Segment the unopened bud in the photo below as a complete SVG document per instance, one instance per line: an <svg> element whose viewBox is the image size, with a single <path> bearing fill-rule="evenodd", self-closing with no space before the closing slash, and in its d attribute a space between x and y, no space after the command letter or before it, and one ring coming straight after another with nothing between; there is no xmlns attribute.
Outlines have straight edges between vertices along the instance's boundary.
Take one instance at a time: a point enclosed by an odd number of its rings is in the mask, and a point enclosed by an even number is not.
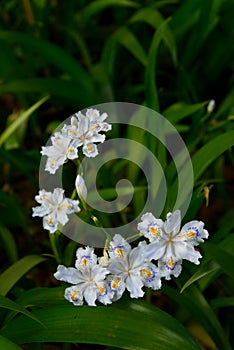
<svg viewBox="0 0 234 350"><path fill-rule="evenodd" d="M211 99L213 100L210 100L207 106L207 111L208 113L212 113L215 107L215 100Z"/></svg>
<svg viewBox="0 0 234 350"><path fill-rule="evenodd" d="M76 179L75 184L78 195L79 196L81 200L85 201L87 197L87 188L84 180L82 176L78 174Z"/></svg>

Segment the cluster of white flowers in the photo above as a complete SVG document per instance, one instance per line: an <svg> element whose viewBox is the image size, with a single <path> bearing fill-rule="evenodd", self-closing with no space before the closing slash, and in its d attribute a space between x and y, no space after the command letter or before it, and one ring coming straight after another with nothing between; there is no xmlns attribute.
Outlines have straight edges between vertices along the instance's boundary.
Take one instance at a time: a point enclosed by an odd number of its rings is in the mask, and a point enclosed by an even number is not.
<svg viewBox="0 0 234 350"><path fill-rule="evenodd" d="M143 286L156 290L161 289L161 278L168 280L173 276L177 277L181 274L183 258L195 264L199 264L200 254L196 247L208 237L208 232L204 228L204 223L200 221L192 221L186 224L181 229L181 214L179 209L172 213L168 213L165 223L151 213L144 214L137 226L141 240L136 247L132 248L126 240L117 233L111 241L107 241L103 256L98 259L93 247L79 248L76 254L75 268L59 265L57 271L54 275L56 279L67 282L73 285L65 289L65 298L75 305L82 305L85 300L88 305L95 306L97 301L106 305L120 299L126 289L130 294L130 298L138 298L144 295ZM80 112L72 116L70 125L64 125L61 131L54 134L51 139L52 145L43 147L41 153L48 156L45 169L52 174L69 159L78 158L78 147L82 146L83 154L88 157L95 157L98 153L96 143L105 141L105 135L99 133L111 130L111 125L105 122L108 114L102 113L95 109L87 109L85 116ZM68 215L80 211L78 200L73 200L65 197L63 188L55 188L53 193L42 189L34 199L41 205L33 208L33 216L43 217L43 227L53 233L68 222ZM84 208L87 195L87 189L83 177L78 173L75 183L76 190Z"/></svg>
<svg viewBox="0 0 234 350"><path fill-rule="evenodd" d="M101 114L97 109L87 109L87 110L85 115L80 112L75 113L71 118L71 124L67 125L65 124L60 132L56 132L51 138L52 145L50 146L42 147L41 154L47 156L47 160L45 170L55 175L56 170L61 166L69 159L74 159L78 158L78 147L83 146L82 149L83 154L88 157L93 157L97 156L98 152L97 146L94 144L99 142L103 143L105 139L105 135L99 133L111 130L111 125L103 121L109 116L105 113Z"/></svg>
<svg viewBox="0 0 234 350"><path fill-rule="evenodd" d="M105 135L99 133L111 130L111 125L105 122L106 118L108 117L107 113L101 113L96 109L91 108L86 111L85 115L80 112L75 113L71 118L71 124L69 125L64 124L61 132L55 132L51 139L52 145L50 146L42 147L41 154L47 156L45 170L52 174L69 159L74 159L78 158L78 147L83 146L82 149L84 155L88 157L95 157L98 153L97 147L94 143L100 142L103 143L105 139ZM35 199L40 205L40 206L33 208L33 217L38 216L43 218L43 228L53 233L58 229L58 225L65 225L68 221L68 214L81 211L78 206L79 202L64 197L64 190L60 188L55 188L53 193L43 190L39 191L39 195L35 195ZM81 201L85 201L87 194L87 189L83 177L78 174L75 183L76 190Z"/></svg>
<svg viewBox="0 0 234 350"><path fill-rule="evenodd" d="M65 298L75 305L82 305L84 298L89 306L96 306L95 301L97 300L105 305L117 300L121 297L126 288L129 291L132 298L142 297L144 295L143 286L147 286L158 290L161 286L160 275L156 266L145 259L141 243L135 248L131 249L131 246L119 235L115 235L110 245L109 256L104 267L101 259L98 260L93 248L89 247L77 249L75 268L67 268L63 265L59 265L57 271L54 275L57 279L74 285L65 290Z"/></svg>
<svg viewBox="0 0 234 350"><path fill-rule="evenodd" d="M197 221L192 221L183 226L180 231L181 222L180 211L176 210L174 213L169 213L165 222L160 219L156 219L150 212L142 216L142 222L138 224L138 228L141 233L149 239L149 243L144 240L139 243L137 247L132 248L126 240L118 234L114 236L103 256L98 259L92 247L80 248L77 250L75 268L67 268L63 265L59 265L57 271L54 275L56 279L67 282L73 285L65 290L65 298L75 305L83 305L83 299L91 306L95 306L96 300L106 305L118 300L126 289L129 291L131 298L138 298L144 295L143 286L156 290L161 289L161 278L170 279L172 274L178 278L182 268L181 266L183 258L199 265L200 253L193 248L208 237L208 232L203 228L204 223Z"/></svg>

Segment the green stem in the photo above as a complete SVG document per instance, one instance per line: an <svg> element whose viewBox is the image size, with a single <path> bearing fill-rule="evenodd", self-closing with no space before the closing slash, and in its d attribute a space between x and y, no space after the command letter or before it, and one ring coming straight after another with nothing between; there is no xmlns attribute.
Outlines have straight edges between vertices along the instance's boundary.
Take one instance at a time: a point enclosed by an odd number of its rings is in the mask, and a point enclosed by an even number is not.
<svg viewBox="0 0 234 350"><path fill-rule="evenodd" d="M150 288L146 288L145 297L145 301L150 304L151 304L151 289Z"/></svg>
<svg viewBox="0 0 234 350"><path fill-rule="evenodd" d="M109 242L111 239L111 237L108 233L103 227L101 223L96 216L92 215L91 214L91 218L97 227L98 227L105 233L106 237L106 238Z"/></svg>
<svg viewBox="0 0 234 350"><path fill-rule="evenodd" d="M84 201L82 197L79 197L80 200L82 204L84 210L87 211L88 208L86 202Z"/></svg>
<svg viewBox="0 0 234 350"><path fill-rule="evenodd" d="M57 263L60 264L62 263L62 254L59 242L59 237L60 233L61 232L57 231L54 233L50 233L49 235L51 248L52 250Z"/></svg>
<svg viewBox="0 0 234 350"><path fill-rule="evenodd" d="M77 191L75 190L77 189L74 189L71 196L71 199L74 200L76 196Z"/></svg>
<svg viewBox="0 0 234 350"><path fill-rule="evenodd" d="M128 241L134 238L139 238L143 236L143 234L138 233L136 234L135 234L126 238L126 241Z"/></svg>

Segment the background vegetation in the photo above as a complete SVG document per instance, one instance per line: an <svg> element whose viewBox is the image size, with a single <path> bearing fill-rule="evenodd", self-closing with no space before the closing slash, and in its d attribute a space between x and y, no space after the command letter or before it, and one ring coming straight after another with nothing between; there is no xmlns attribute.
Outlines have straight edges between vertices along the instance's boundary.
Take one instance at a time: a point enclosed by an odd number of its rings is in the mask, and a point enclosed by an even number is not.
<svg viewBox="0 0 234 350"><path fill-rule="evenodd" d="M70 1L48 0L1 0L0 7L0 162L1 167L0 188L0 322L1 326L0 349L61 349L65 350L80 349L211 349L228 350L234 346L233 339L234 274L233 267L234 250L233 165L234 159L231 150L234 138L233 124L234 114L233 65L234 45L234 2L230 0L153 0L136 1L120 0ZM181 277L164 285L162 291L150 294L142 301L130 301L127 297L111 306L92 308L85 306L76 308L63 299L64 286L60 287L53 277L57 264L47 232L42 229L41 220L31 220L31 208L36 205L34 198L38 191L38 173L41 149L56 126L74 112L97 104L112 101L132 102L145 105L160 112L173 123L183 138L191 154L194 170L195 184L193 198L185 219L191 220L196 217L204 221L210 233L210 240L201 247L204 258L198 268L186 263ZM120 161L118 166L103 168L109 175L103 187L114 188L116 181L127 169L135 187L144 184L142 172ZM175 170L166 153L153 141L149 144L161 162L166 174L170 194L176 189ZM68 265L72 263L77 245L64 237L60 237L63 263ZM131 206L119 216L113 218L111 224L116 225L128 215L133 218L139 210L136 203L141 203L146 193L138 191ZM123 134L147 143L143 136L131 130L114 130L110 138ZM217 102L213 113L207 113L207 104L212 98Z"/></svg>

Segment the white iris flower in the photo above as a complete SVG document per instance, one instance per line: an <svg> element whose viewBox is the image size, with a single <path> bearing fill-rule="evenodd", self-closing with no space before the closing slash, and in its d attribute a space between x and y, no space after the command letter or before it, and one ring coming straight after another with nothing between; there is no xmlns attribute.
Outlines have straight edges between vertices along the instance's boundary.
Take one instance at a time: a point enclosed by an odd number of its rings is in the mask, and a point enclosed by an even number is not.
<svg viewBox="0 0 234 350"><path fill-rule="evenodd" d="M86 116L87 117L89 118L91 125L91 129L98 132L101 131L107 132L108 131L112 129L111 125L103 121L108 117L107 113L102 113L100 116L100 112L96 109L89 108L91 109L87 109Z"/></svg>
<svg viewBox="0 0 234 350"><path fill-rule="evenodd" d="M120 235L119 234L115 234L112 241L109 244L109 249L108 251L111 259L114 260L115 258L119 259L123 259L127 257L131 249L131 247L129 243Z"/></svg>
<svg viewBox="0 0 234 350"><path fill-rule="evenodd" d="M59 265L57 271L54 275L56 279L67 282L73 285L65 290L65 298L71 302L75 305L82 305L84 298L89 306L96 306L95 301L97 300L106 305L111 303L111 296L108 290L105 278L109 271L105 268L97 264L97 256L93 253L93 248L87 247L86 249L80 248L77 251L77 259L75 264L76 268L67 268L63 265Z"/></svg>
<svg viewBox="0 0 234 350"><path fill-rule="evenodd" d="M124 283L126 288L130 293L130 298L136 298L144 296L144 292L141 288L145 285L154 289L159 289L161 286L161 282L159 273L157 267L153 264L148 262L144 254L146 246L145 242L140 242L139 245L131 250L129 245L120 235L116 235L111 243L112 250L110 251L111 261L108 267L113 277L110 278L110 282L109 284L113 292L113 283L115 287L117 284L116 292L119 295L115 298L119 298L122 294L124 290ZM122 238L120 241L120 237Z"/></svg>
<svg viewBox="0 0 234 350"><path fill-rule="evenodd" d="M151 243L145 248L145 255L150 260L158 260L158 263L162 276L166 277L166 279L170 279L170 275L174 275L177 278L180 273L182 260L185 259L195 264L199 264L199 259L201 255L198 251L193 248L199 244L199 243L204 241L203 238L208 238L208 232L204 228L204 223L200 221L192 221L186 224L180 230L181 222L181 215L180 210L177 210L173 213L168 213L167 218L165 222L159 219L157 219L150 213L143 215L142 222L138 224L138 228L142 234L149 238Z"/></svg>
<svg viewBox="0 0 234 350"><path fill-rule="evenodd" d="M96 157L99 152L95 143L103 143L105 139L105 135L100 134L100 132L106 132L111 130L111 125L103 121L109 116L105 113L101 114L97 109L92 109L87 109L87 110L85 115L80 112L75 113L71 118L71 124L67 125L65 124L60 132L56 132L51 138L52 145L50 146L42 147L41 154L48 157L46 164L45 170L50 172L51 174L55 174L56 170L61 166L69 159L74 159L78 158L78 147L82 146L82 151L85 156L90 157Z"/></svg>
<svg viewBox="0 0 234 350"><path fill-rule="evenodd" d="M163 224L163 221L160 219L156 219L153 215L152 213L146 213L141 217L142 222L139 223L137 227L140 232L152 242L156 240L155 239L159 238L162 233L162 229L161 228Z"/></svg>
<svg viewBox="0 0 234 350"><path fill-rule="evenodd" d="M105 131L111 130L107 126L105 130L104 125L108 123L100 123L99 125L96 119L96 115L98 111L95 113L95 117L91 118L92 113L88 110L85 116L80 112L76 113L71 119L71 125L65 125L62 130L63 134L73 139L75 142L76 147L84 146L82 148L83 154L88 157L95 157L98 153L97 147L95 143L99 142L103 143L105 139L105 135L99 134L100 131ZM105 113L105 119L107 116Z"/></svg>
<svg viewBox="0 0 234 350"><path fill-rule="evenodd" d="M55 188L53 193L43 190L39 191L39 195L35 196L35 200L41 205L33 208L32 207L33 212L32 216L34 217L36 216L43 217L43 225L44 229L48 230L53 234L57 229L59 223L65 225L68 221L68 215L75 212L79 212L80 208L78 207L79 201L68 199L70 198L65 198L64 194L64 190L60 188Z"/></svg>
<svg viewBox="0 0 234 350"><path fill-rule="evenodd" d="M51 174L55 174L56 170L68 160L66 159L73 159L78 158L78 153L73 141L69 138L65 137L65 136L58 132L51 137L52 145L50 146L42 147L41 153L42 155L46 155L48 158L46 164L45 170L50 172Z"/></svg>

